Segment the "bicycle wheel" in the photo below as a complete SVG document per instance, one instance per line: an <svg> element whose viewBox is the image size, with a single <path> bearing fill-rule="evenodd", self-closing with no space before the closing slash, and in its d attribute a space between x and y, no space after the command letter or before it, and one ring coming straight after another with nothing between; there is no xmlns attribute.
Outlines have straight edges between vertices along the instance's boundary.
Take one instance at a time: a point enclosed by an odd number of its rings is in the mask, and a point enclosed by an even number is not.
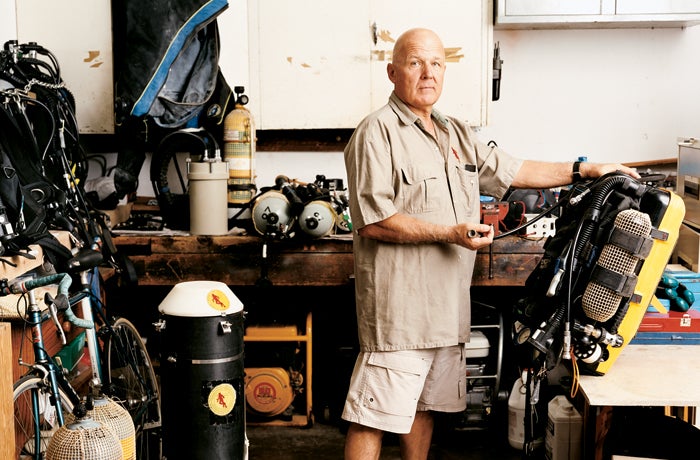
<svg viewBox="0 0 700 460"><path fill-rule="evenodd" d="M123 405L130 414L134 422L136 433L136 455L139 460L160 459L162 450L161 443L161 421L160 394L157 379L148 353L141 337L134 325L125 318L119 318L111 325L115 333L108 336L106 347L106 355L108 391L110 395Z"/></svg>
<svg viewBox="0 0 700 460"><path fill-rule="evenodd" d="M60 427L55 417L55 408L51 403L53 396L48 386L40 377L29 375L21 378L13 385L15 441L15 459L42 459L52 435ZM64 416L71 413L73 409L73 405L67 395L59 387L59 398ZM37 438L41 446L37 452L36 445ZM33 409L33 401L36 401L36 410Z"/></svg>

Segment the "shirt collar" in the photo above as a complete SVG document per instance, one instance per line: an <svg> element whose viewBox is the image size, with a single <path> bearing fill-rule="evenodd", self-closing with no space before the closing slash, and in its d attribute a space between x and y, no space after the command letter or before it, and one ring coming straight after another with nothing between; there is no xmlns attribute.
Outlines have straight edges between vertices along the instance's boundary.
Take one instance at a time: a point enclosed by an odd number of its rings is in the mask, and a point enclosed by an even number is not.
<svg viewBox="0 0 700 460"><path fill-rule="evenodd" d="M411 111L409 107L392 91L389 100L389 104L402 122L406 125L410 125L415 124L419 117ZM445 130L450 122L444 115L437 110L433 108L431 115L441 126Z"/></svg>

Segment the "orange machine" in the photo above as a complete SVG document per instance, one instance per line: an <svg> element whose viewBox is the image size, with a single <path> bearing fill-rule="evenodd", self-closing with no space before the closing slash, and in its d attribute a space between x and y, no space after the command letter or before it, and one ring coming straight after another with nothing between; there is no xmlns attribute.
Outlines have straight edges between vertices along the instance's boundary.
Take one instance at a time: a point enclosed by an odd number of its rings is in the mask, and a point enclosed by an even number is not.
<svg viewBox="0 0 700 460"><path fill-rule="evenodd" d="M312 398L312 317L309 312L306 318L305 331L300 332L296 325L266 325L246 327L244 338L247 352L252 352L256 343L267 343L276 342L298 344L299 350L304 356L303 371L276 366L264 367L245 367L245 394L247 411L252 416L246 423L253 425L261 424L283 426L309 426L313 425ZM305 404L303 411L291 411L294 400L303 400ZM282 416L287 412L293 412L288 415Z"/></svg>

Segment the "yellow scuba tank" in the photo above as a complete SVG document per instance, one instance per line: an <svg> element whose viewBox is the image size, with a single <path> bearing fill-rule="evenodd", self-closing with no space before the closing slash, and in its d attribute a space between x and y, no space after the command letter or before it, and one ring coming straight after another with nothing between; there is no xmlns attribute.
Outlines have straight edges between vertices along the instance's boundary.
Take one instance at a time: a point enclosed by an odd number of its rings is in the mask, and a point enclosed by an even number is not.
<svg viewBox="0 0 700 460"><path fill-rule="evenodd" d="M249 110L244 107L248 102L248 97L243 93L244 87L237 85L234 89L236 96L235 108L224 119L223 139L224 143L224 158L228 163L229 172L228 187L228 202L230 207L240 207L248 203L254 195L256 190L255 181L255 155L256 145L254 120Z"/></svg>

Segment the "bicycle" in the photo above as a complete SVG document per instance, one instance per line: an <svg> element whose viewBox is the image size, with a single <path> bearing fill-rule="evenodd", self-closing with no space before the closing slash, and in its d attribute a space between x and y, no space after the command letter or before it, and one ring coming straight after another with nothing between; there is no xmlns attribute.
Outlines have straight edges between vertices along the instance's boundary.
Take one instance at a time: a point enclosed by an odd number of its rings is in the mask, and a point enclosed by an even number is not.
<svg viewBox="0 0 700 460"><path fill-rule="evenodd" d="M160 424L161 416L158 384L153 367L141 336L131 322L124 318L108 320L99 297L99 274L96 267L102 262L102 254L92 249L83 249L67 263L71 274L79 276L81 288L74 292L68 292L73 280L70 273L60 273L30 279L0 280L0 295L19 294L26 296L26 325L32 329L34 364L24 363L20 357L20 364L29 366L29 371L15 383L13 389L16 447L17 459L42 459L53 431L65 423L65 416L81 401L81 397L71 385L63 369L49 356L44 347L42 323L50 317L55 324L63 345L66 341L57 313L62 311L66 320L78 327L85 328L91 375L90 385L91 391L101 390L122 405L131 414L136 430L136 458L146 460L161 458ZM44 301L48 307L48 314L42 313L34 289L58 283L58 292L56 298L46 295ZM78 306L82 318L76 317L72 309ZM99 331L95 326L95 316L100 324Z"/></svg>

